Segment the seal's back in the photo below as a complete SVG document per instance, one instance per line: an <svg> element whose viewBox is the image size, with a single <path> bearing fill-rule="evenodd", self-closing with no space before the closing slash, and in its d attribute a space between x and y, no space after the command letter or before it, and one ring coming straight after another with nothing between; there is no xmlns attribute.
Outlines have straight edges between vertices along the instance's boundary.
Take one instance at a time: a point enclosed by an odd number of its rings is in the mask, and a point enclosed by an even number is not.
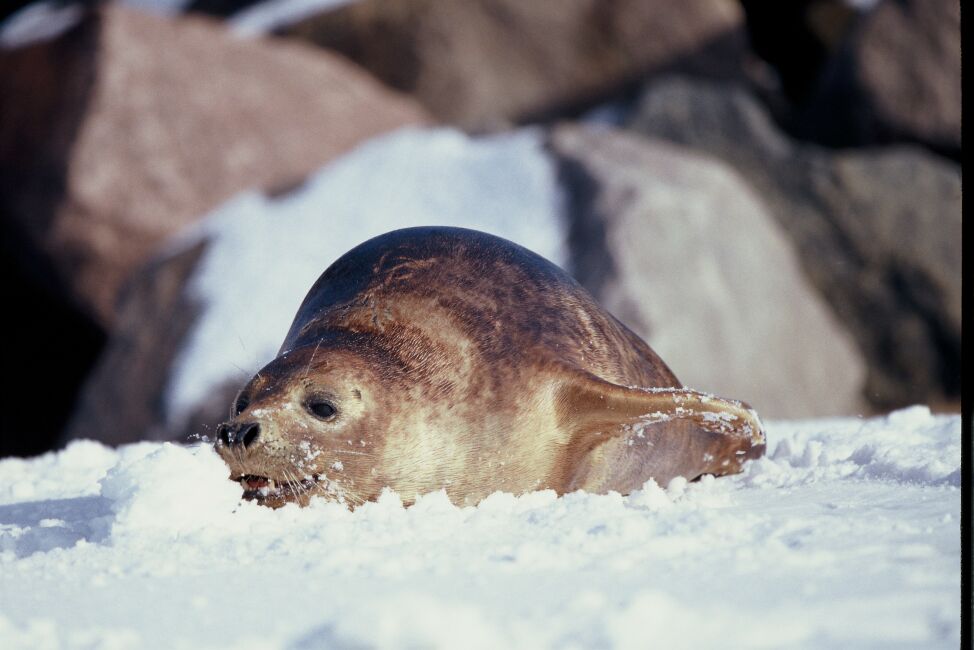
<svg viewBox="0 0 974 650"><path fill-rule="evenodd" d="M393 231L366 241L339 258L319 278L302 303L282 347L282 352L315 343L327 334L327 330L411 337L431 336L447 322L464 334L483 360L492 362L516 356L576 366L615 384L663 387L681 385L673 373L645 342L597 304L592 296L565 271L538 255L505 239L473 230L448 227L420 227ZM395 311L396 319L385 317ZM396 332L386 331L393 324Z"/></svg>

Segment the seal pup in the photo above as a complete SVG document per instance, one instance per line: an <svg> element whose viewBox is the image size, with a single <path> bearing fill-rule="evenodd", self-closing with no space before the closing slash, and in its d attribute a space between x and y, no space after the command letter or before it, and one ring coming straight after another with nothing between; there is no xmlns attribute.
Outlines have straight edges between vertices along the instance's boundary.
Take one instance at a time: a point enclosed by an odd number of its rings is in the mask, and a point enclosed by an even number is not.
<svg viewBox="0 0 974 650"><path fill-rule="evenodd" d="M737 473L745 460L762 455L766 437L756 413L745 404L686 389L657 354L643 341L597 304L592 296L563 270L527 249L498 237L463 228L425 227L392 231L357 246L328 267L305 296L276 358L256 374L237 396L229 420L218 427L215 448L230 468L230 478L241 483L246 498L274 507L320 495L355 507L391 487L408 505L419 495L443 489L456 505L475 504L496 490L520 494L539 489L630 493L652 477L662 486L674 478Z"/></svg>

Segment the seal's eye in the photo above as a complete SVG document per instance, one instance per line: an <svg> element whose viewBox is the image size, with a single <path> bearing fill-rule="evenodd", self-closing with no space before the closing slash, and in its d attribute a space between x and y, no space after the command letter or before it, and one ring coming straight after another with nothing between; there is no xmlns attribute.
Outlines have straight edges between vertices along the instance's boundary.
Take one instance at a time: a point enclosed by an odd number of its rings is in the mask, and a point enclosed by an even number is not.
<svg viewBox="0 0 974 650"><path fill-rule="evenodd" d="M330 402L326 400L318 398L313 398L306 403L307 410L320 419L330 419L337 411L334 405Z"/></svg>
<svg viewBox="0 0 974 650"><path fill-rule="evenodd" d="M249 405L249 399L244 395L239 395L233 407L233 415L236 416L243 412Z"/></svg>

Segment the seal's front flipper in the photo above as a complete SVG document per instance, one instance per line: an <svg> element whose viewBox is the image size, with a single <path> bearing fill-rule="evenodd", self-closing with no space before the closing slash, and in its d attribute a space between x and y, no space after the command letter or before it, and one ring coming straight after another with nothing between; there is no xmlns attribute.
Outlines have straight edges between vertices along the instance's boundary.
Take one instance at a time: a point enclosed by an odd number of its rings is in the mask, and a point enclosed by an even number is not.
<svg viewBox="0 0 974 650"><path fill-rule="evenodd" d="M602 492L613 489L625 493L638 488L650 478L665 486L675 476L685 476L689 481L705 474L726 475L740 472L744 461L762 456L766 443L764 430L755 412L746 404L683 388L632 388L616 385L586 373L563 387L559 396L559 413L569 421L573 436L567 452L575 456L570 466L580 468L567 488Z"/></svg>

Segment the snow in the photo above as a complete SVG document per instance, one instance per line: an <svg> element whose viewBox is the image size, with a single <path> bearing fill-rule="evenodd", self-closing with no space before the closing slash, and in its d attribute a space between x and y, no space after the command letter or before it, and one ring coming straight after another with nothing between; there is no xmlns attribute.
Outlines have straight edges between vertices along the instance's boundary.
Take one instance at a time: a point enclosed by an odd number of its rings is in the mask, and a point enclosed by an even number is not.
<svg viewBox="0 0 974 650"><path fill-rule="evenodd" d="M189 288L204 310L182 349L167 391L167 410L173 422L181 422L213 388L231 380L242 385L262 366L273 359L305 294L321 273L338 257L369 238L397 228L425 225L463 226L508 238L563 266L568 258L562 215L562 197L553 161L545 154L542 133L534 128L482 138L471 138L454 129L404 129L369 141L311 176L301 188L274 199L254 190L230 200L168 246L171 253L207 239L210 243Z"/></svg>
<svg viewBox="0 0 974 650"><path fill-rule="evenodd" d="M0 648L410 648L594 648L698 647L795 648L958 647L960 608L960 417L932 415L926 407L914 407L882 418L768 422L769 453L738 476L690 483L678 478L664 489L650 482L633 495L494 494L476 507L455 508L442 492L427 495L407 509L392 492L352 512L330 502L272 510L239 501L239 487L226 479L226 469L210 447L145 442L112 450L87 440L38 458L0 460Z"/></svg>
<svg viewBox="0 0 974 650"><path fill-rule="evenodd" d="M161 15L176 15L185 11L193 0L113 0L117 3L144 11L154 13Z"/></svg>
<svg viewBox="0 0 974 650"><path fill-rule="evenodd" d="M63 5L56 0L49 0L30 4L18 10L0 22L0 49L14 49L56 38L78 23L83 14L82 6L73 4Z"/></svg>
<svg viewBox="0 0 974 650"><path fill-rule="evenodd" d="M278 29L298 22L312 15L322 14L349 4L355 0L270 0L249 7L231 16L228 21L235 33L244 36L254 36L268 34Z"/></svg>

